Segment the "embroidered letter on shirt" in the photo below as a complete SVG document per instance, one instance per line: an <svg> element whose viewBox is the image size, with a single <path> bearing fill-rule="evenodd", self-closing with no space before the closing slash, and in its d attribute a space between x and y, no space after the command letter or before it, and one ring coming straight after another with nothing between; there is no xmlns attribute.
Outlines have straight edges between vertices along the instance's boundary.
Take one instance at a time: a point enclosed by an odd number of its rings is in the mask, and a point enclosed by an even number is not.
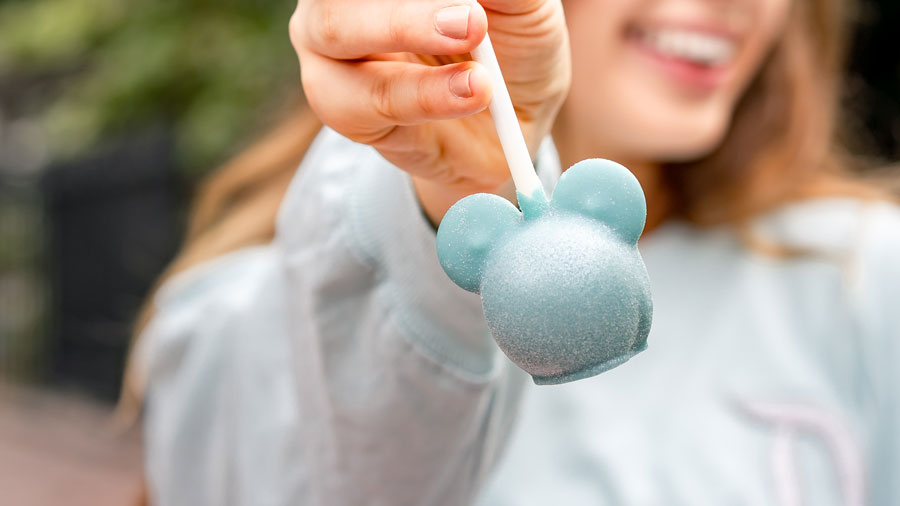
<svg viewBox="0 0 900 506"><path fill-rule="evenodd" d="M772 449L772 470L775 489L780 504L784 506L798 506L809 503L803 500L795 453L794 443L798 434L811 434L823 441L834 462L842 492L843 504L847 506L863 506L865 502L865 472L861 450L851 431L836 414L825 409L807 404L743 399L739 403L746 412L763 421L773 425L775 431Z"/></svg>

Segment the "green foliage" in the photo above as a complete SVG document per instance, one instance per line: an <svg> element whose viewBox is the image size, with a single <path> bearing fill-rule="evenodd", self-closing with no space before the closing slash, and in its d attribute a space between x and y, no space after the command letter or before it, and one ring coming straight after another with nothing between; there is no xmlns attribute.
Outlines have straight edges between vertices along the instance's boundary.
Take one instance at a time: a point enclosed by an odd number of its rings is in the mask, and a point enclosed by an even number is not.
<svg viewBox="0 0 900 506"><path fill-rule="evenodd" d="M287 22L297 0L8 0L0 4L0 75L27 75L52 76L51 94L42 94L34 112L44 128L53 154L59 158L83 152L104 137L138 129L145 125L163 123L174 129L183 166L190 171L207 170L233 151L236 144L262 122L264 112L284 103L288 95L299 93L298 66L287 35Z"/></svg>

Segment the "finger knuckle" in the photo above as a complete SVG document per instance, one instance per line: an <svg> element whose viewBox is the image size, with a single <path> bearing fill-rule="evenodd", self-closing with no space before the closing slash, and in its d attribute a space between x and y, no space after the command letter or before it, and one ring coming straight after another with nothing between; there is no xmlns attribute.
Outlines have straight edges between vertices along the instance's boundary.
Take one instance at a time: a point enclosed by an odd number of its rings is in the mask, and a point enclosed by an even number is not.
<svg viewBox="0 0 900 506"><path fill-rule="evenodd" d="M318 81L314 72L312 72L302 66L301 65L300 74L301 85L306 96L307 101L311 101L317 97L317 87Z"/></svg>
<svg viewBox="0 0 900 506"><path fill-rule="evenodd" d="M307 103L320 107L334 108L334 86L333 82L334 78L324 73L321 69L310 64L305 66L301 64L300 75L301 84L304 97Z"/></svg>
<svg viewBox="0 0 900 506"><path fill-rule="evenodd" d="M373 107L377 114L384 119L392 123L396 122L396 115L395 108L393 104L393 91L397 83L397 78L396 74L390 74L381 77L374 80L371 91Z"/></svg>
<svg viewBox="0 0 900 506"><path fill-rule="evenodd" d="M317 79L313 78L302 79L304 99L314 113L324 124L336 129L339 127L341 118L345 116L340 109L339 105L340 103L330 99L330 94L320 86Z"/></svg>
<svg viewBox="0 0 900 506"><path fill-rule="evenodd" d="M304 36L303 23L303 19L298 7L291 16L288 23L288 32L290 40L295 50L299 50L303 45Z"/></svg>
<svg viewBox="0 0 900 506"><path fill-rule="evenodd" d="M404 47L407 39L407 33L408 29L404 20L407 19L399 13L401 13L400 9L393 9L390 14L387 26L387 32L388 42L394 47Z"/></svg>
<svg viewBox="0 0 900 506"><path fill-rule="evenodd" d="M424 117L432 117L437 114L439 107L435 98L429 91L429 87L425 79L420 79L417 84L416 89L416 102L417 106Z"/></svg>
<svg viewBox="0 0 900 506"><path fill-rule="evenodd" d="M320 47L327 47L338 43L341 39L341 29L339 16L336 8L332 2L328 1L320 1L310 6L311 15L310 19L309 28L312 37Z"/></svg>

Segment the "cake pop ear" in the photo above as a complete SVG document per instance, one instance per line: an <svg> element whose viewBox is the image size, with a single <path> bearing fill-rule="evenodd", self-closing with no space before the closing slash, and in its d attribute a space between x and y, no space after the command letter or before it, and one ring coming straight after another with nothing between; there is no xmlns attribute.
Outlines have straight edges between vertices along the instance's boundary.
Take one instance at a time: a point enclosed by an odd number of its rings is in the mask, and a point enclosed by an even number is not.
<svg viewBox="0 0 900 506"><path fill-rule="evenodd" d="M474 194L459 201L445 214L437 233L437 252L441 265L451 280L465 290L480 293L483 268L487 256L500 239L517 227L522 220L522 215L508 200L492 194Z"/></svg>
<svg viewBox="0 0 900 506"><path fill-rule="evenodd" d="M552 209L576 213L599 220L608 226L629 244L636 244L643 230L646 219L646 201L641 187L634 175L625 167L612 161L601 159L586 159L575 164L562 174L553 193L550 205Z"/></svg>

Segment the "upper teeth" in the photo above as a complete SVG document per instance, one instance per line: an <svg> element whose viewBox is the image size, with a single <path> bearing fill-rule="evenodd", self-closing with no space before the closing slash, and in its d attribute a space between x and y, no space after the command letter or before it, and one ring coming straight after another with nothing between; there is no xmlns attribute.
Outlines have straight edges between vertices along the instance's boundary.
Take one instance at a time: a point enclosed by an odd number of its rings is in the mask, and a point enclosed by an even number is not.
<svg viewBox="0 0 900 506"><path fill-rule="evenodd" d="M642 37L644 41L660 53L669 56L690 60L699 64L710 65L720 64L730 60L735 52L735 44L729 39L709 34L683 30L668 29L651 32L645 32Z"/></svg>

